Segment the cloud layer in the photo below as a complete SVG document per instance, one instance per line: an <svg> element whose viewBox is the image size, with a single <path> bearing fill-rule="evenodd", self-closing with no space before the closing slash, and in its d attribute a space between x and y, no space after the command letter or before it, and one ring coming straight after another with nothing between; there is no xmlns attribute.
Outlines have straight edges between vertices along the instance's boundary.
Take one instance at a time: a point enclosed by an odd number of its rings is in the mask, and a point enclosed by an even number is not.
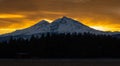
<svg viewBox="0 0 120 66"><path fill-rule="evenodd" d="M110 28L108 29L109 31L111 27L111 31L116 31L116 30L120 31L120 25L119 27L120 21L119 19L120 15L120 0L0 0L0 29L6 28L6 29L10 28L13 29L17 29L24 28L36 23L38 21L43 19L47 19L52 20L58 18L62 16L66 16L74 18L80 21L83 21L81 22L90 26L108 26L105 28ZM10 18L10 16L13 17L15 18ZM4 18L3 16L4 13ZM15 16L16 15L18 16Z"/></svg>

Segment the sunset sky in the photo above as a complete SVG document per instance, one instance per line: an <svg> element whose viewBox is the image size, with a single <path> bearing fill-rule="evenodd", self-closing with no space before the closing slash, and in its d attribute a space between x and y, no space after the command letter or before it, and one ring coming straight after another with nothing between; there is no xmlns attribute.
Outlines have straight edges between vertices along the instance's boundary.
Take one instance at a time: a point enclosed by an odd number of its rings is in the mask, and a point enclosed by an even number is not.
<svg viewBox="0 0 120 66"><path fill-rule="evenodd" d="M120 0L0 0L0 34L11 32L16 30L26 28L44 19L44 20L53 21L55 19L59 18L63 16L67 16L68 17L73 18L89 26L100 30L107 31L120 31Z"/></svg>

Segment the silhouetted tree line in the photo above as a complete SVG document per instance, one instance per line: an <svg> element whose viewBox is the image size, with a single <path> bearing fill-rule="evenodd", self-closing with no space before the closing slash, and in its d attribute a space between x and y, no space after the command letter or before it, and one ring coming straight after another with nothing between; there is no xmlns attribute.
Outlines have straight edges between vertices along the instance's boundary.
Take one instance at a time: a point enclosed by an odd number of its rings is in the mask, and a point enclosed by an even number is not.
<svg viewBox="0 0 120 66"><path fill-rule="evenodd" d="M29 39L22 39L24 38L15 39L11 37L11 39L9 41L3 42L0 43L0 58L120 58L120 39L113 37L109 35L98 35L87 33L81 34L75 33L71 34L67 33L68 34L64 34L46 33L48 34L44 34L40 37L37 36L33 36Z"/></svg>

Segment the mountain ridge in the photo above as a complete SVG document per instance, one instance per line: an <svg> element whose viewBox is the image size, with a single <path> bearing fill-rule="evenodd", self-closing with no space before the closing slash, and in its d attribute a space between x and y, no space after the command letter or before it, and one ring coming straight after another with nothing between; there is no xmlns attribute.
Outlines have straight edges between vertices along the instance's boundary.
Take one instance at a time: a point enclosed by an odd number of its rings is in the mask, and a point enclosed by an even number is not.
<svg viewBox="0 0 120 66"><path fill-rule="evenodd" d="M72 33L70 34L75 33L83 33L87 32L85 33L100 34L110 34L108 35L112 34L116 34L117 33L107 32L106 32L94 29L85 25L78 21L71 18L69 18L65 16L61 18L59 18L55 20L51 23L47 22L49 21L43 20L34 25L24 29L15 31L15 32L10 33L2 35L0 37L13 36L24 36L39 35L44 34L49 32L52 33Z"/></svg>

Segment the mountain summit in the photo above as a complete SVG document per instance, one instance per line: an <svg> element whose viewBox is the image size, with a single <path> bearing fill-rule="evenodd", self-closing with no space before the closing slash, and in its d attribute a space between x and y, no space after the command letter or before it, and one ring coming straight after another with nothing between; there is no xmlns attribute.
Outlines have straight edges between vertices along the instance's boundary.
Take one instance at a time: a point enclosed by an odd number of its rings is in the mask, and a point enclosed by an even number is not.
<svg viewBox="0 0 120 66"><path fill-rule="evenodd" d="M48 31L44 29L46 29L46 25L47 27L50 23L47 21L43 20L41 21L36 24L32 26L21 30L17 30L14 32L2 35L3 36L18 36L27 35L31 35L37 33L42 33Z"/></svg>
<svg viewBox="0 0 120 66"><path fill-rule="evenodd" d="M47 22L48 21L43 20L32 26L25 29L15 31L15 32L10 33L2 35L0 37L3 36L1 37L12 36L24 36L39 35L44 34L50 32L51 33L55 32L53 33L81 33L88 32L86 33L90 32L88 33L101 34L107 34L105 32L96 30L85 25L80 22L77 21L71 18L66 17L62 17L62 18L57 19L51 23Z"/></svg>
<svg viewBox="0 0 120 66"><path fill-rule="evenodd" d="M98 33L96 34L100 33L104 33L101 31L99 31L89 27L83 24L82 23L67 17L63 17L58 19L57 19L50 24L49 27L51 32L62 33L76 33L74 32L79 33L89 32L92 33Z"/></svg>

